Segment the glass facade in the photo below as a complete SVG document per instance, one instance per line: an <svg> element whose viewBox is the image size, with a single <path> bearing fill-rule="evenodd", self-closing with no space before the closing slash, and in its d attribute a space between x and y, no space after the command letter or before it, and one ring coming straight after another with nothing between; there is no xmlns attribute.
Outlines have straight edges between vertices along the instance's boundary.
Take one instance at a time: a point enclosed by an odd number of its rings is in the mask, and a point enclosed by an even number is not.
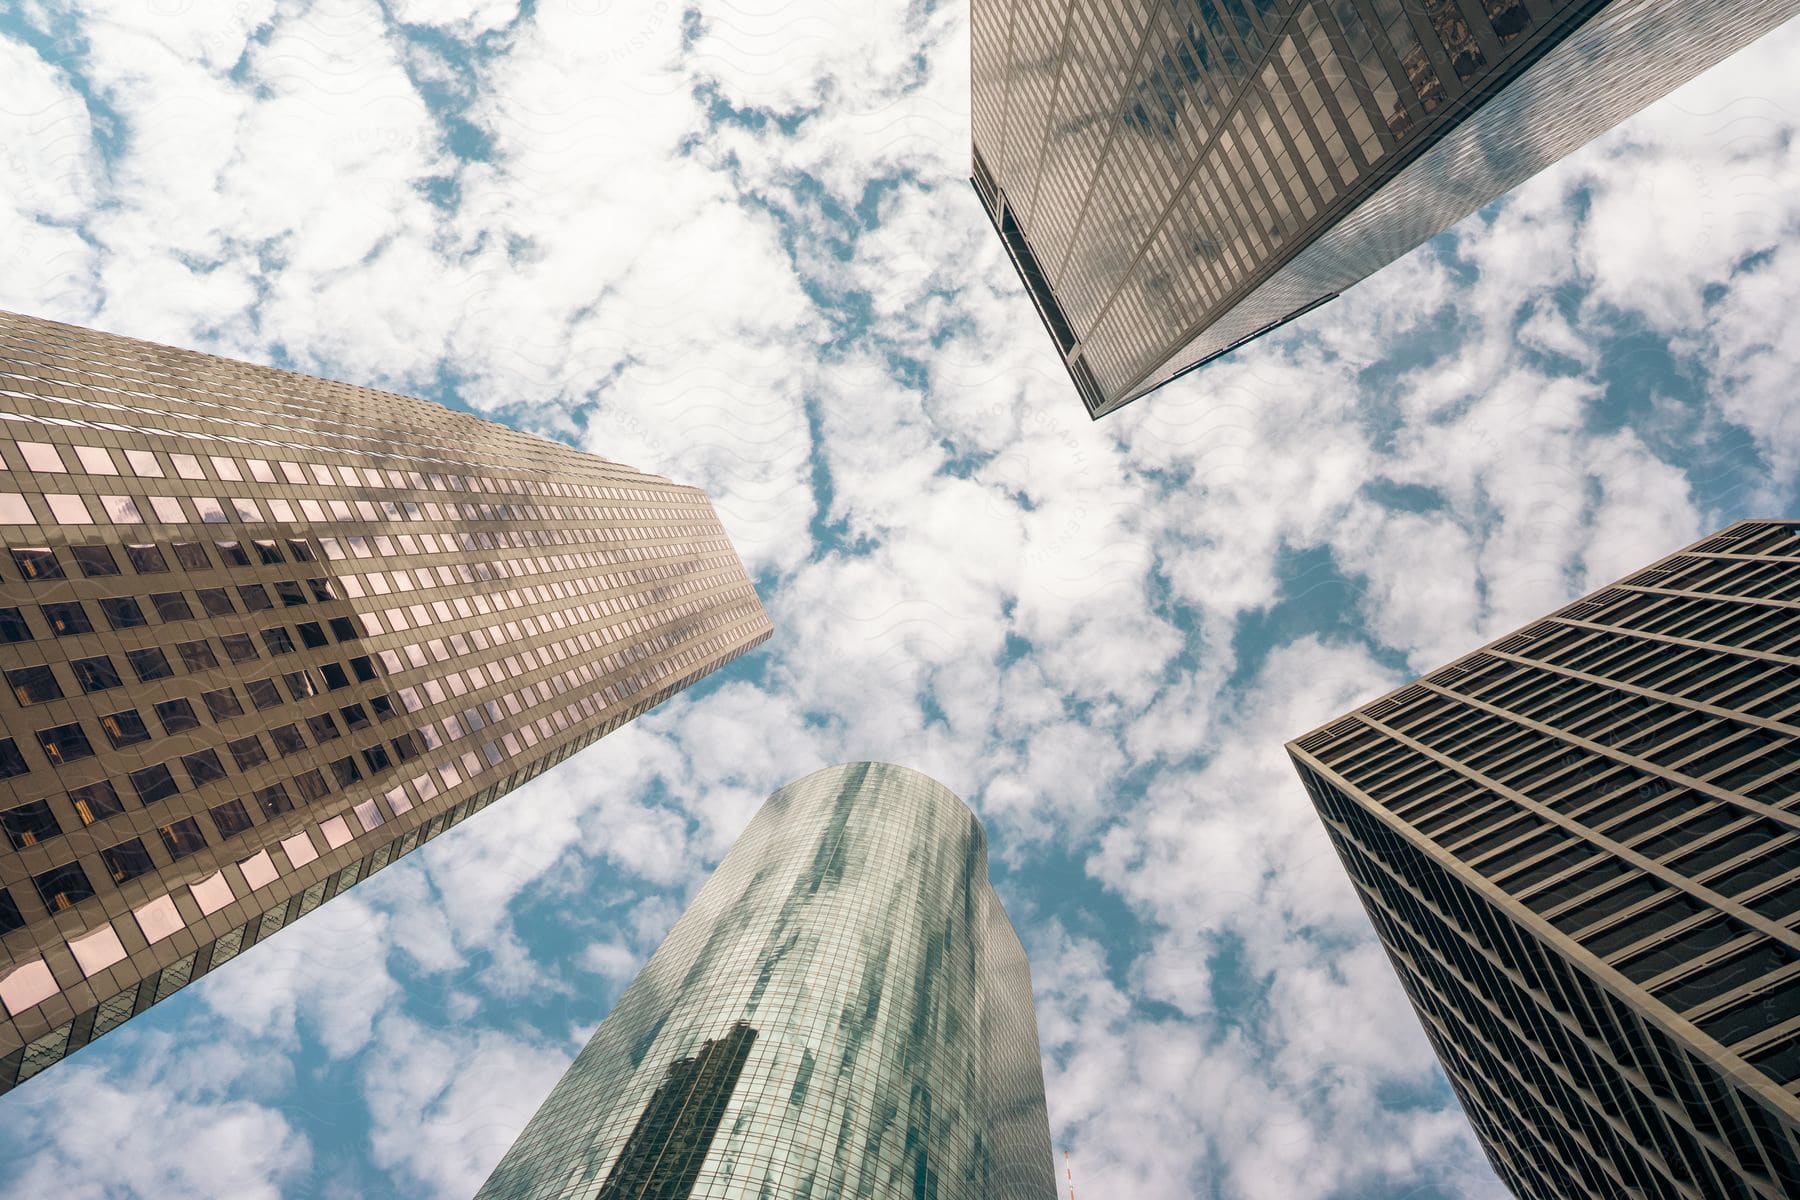
<svg viewBox="0 0 1800 1200"><path fill-rule="evenodd" d="M889 764L858 763L819 771L771 795L477 1195L483 1200L538 1198L930 1198L934 1200L1053 1200L1056 1195L1028 962L988 879L985 836L957 796L926 776Z"/></svg>
<svg viewBox="0 0 1800 1200"><path fill-rule="evenodd" d="M767 637L771 626L708 501L699 491L430 403L3 313L0 317L0 660L9 694L0 703L0 1092L18 1084Z"/></svg>
<svg viewBox="0 0 1800 1200"><path fill-rule="evenodd" d="M1291 743L1288 749L1494 1167L1519 1197L1767 1198L1800 1196L1800 665L1800 522L1742 522Z"/></svg>
<svg viewBox="0 0 1800 1200"><path fill-rule="evenodd" d="M1798 0L1759 0L1729 5L1699 0L1180 0L972 0L971 52L974 183L1093 416L1111 411L1202 362L1319 305L1800 10Z"/></svg>

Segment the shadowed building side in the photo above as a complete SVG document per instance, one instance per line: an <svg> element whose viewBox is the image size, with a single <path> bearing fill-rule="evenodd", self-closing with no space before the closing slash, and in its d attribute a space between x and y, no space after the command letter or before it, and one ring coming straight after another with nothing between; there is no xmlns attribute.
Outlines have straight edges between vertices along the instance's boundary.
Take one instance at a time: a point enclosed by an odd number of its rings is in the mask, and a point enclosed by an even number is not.
<svg viewBox="0 0 1800 1200"><path fill-rule="evenodd" d="M890 764L862 763L828 768L771 795L483 1186L482 1200L519 1200L580 1194L641 1198L801 1196L932 1197L936 1200L1054 1200L1055 1190L1028 963L988 879L985 836L957 796L923 775ZM740 1053L735 1074L706 1065Z"/></svg>
<svg viewBox="0 0 1800 1200"><path fill-rule="evenodd" d="M1775 1200L1800 1194L1800 688L1800 523L1743 521L1290 743L1288 750L1494 1168L1522 1200L1546 1197Z"/></svg>

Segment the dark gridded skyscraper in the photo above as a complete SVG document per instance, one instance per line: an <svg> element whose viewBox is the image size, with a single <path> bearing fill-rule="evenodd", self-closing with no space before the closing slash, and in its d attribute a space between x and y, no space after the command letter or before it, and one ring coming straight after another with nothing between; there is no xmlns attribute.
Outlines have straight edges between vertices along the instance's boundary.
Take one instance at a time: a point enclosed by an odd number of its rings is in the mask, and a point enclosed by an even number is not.
<svg viewBox="0 0 1800 1200"><path fill-rule="evenodd" d="M985 836L969 809L943 786L916 772L885 763L828 767L772 794L478 1193L478 1200L536 1200L580 1196L608 1200L749 1200L797 1197L885 1200L1056 1200L1029 963L988 879Z"/></svg>
<svg viewBox="0 0 1800 1200"><path fill-rule="evenodd" d="M1146 394L1200 363L1323 303L1799 11L1797 0L1289 0L971 0L973 179L1091 415L1097 417Z"/></svg>
<svg viewBox="0 0 1800 1200"><path fill-rule="evenodd" d="M1800 1195L1800 663L1800 522L1742 522L1291 743L1288 749L1494 1167L1521 1199L1775 1200Z"/></svg>
<svg viewBox="0 0 1800 1200"><path fill-rule="evenodd" d="M3 313L0 317L0 662L9 694L0 702L0 1092L30 1077L769 636L770 624L706 497L698 491L431 403Z"/></svg>

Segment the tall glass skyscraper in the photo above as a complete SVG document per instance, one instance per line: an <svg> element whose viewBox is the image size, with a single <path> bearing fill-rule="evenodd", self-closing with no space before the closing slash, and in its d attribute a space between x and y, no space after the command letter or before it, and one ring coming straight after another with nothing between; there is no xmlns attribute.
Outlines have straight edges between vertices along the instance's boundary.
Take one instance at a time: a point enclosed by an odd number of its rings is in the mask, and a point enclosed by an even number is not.
<svg viewBox="0 0 1800 1200"><path fill-rule="evenodd" d="M1091 415L1098 417L1331 298L1799 11L1798 0L1197 0L971 0L973 180Z"/></svg>
<svg viewBox="0 0 1800 1200"><path fill-rule="evenodd" d="M769 636L770 624L706 497L698 491L431 403L3 313L0 317L0 661L8 693L0 708L0 1092L30 1077Z"/></svg>
<svg viewBox="0 0 1800 1200"><path fill-rule="evenodd" d="M1053 1200L1056 1195L1029 970L1023 949L988 880L984 831L966 806L942 784L888 763L828 767L772 794L478 1193L480 1200L581 1196L641 1200L863 1197L899 1200Z"/></svg>
<svg viewBox="0 0 1800 1200"><path fill-rule="evenodd" d="M1522 1200L1556 1197L1773 1200L1800 1195L1800 689L1800 522L1741 522L1290 743L1290 754L1495 1169Z"/></svg>

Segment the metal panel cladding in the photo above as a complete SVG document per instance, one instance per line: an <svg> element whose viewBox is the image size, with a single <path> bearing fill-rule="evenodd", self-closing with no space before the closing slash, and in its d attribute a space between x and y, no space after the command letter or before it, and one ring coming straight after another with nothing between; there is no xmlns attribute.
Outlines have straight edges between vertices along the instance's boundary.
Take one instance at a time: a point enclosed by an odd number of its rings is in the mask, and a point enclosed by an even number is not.
<svg viewBox="0 0 1800 1200"><path fill-rule="evenodd" d="M1159 0L971 0L973 181L1090 414L1098 417L1324 302L1800 11L1797 0Z"/></svg>
<svg viewBox="0 0 1800 1200"><path fill-rule="evenodd" d="M856 763L819 771L772 794L481 1189L480 1200L592 1197L668 1200L777 1197L963 1200L1054 1200L1055 1188L1028 965L1022 947L988 880L985 835L968 808L947 788L916 772L890 764Z"/></svg>

